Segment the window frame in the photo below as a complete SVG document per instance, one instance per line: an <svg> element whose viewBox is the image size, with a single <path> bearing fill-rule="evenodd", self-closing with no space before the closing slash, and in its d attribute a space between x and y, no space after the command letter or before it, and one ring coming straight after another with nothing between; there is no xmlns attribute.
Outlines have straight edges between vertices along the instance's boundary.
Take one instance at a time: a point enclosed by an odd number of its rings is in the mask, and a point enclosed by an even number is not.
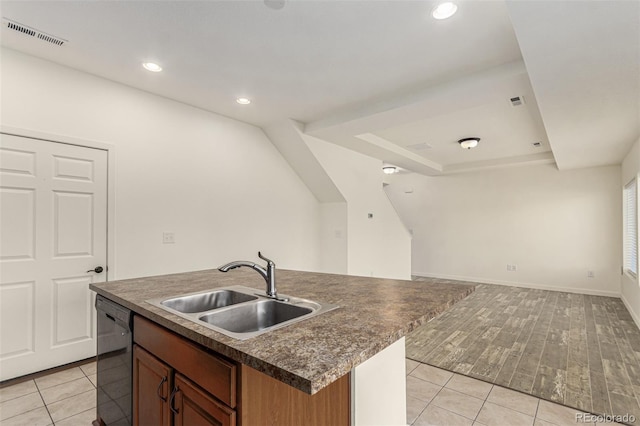
<svg viewBox="0 0 640 426"><path fill-rule="evenodd" d="M634 279L637 279L638 273L638 193L637 176L629 181L623 188L623 272ZM629 223L629 214L632 214L631 223ZM633 259L629 259L631 250ZM629 231L633 232L633 235L629 236ZM630 244L634 247L630 250Z"/></svg>

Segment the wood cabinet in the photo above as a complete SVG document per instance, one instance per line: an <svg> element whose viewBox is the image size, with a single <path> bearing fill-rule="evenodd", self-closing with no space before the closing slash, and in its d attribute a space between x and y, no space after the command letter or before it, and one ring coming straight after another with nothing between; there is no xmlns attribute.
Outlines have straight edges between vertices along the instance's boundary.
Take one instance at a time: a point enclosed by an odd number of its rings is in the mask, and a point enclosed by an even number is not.
<svg viewBox="0 0 640 426"><path fill-rule="evenodd" d="M217 401L184 376L176 373L175 382L173 408L175 415L175 426L231 426L235 425L235 411Z"/></svg>
<svg viewBox="0 0 640 426"><path fill-rule="evenodd" d="M187 378L153 356L139 346L135 344L133 358L133 412L134 417L133 424L141 426L197 426L234 426L236 414L234 410L222 404Z"/></svg>
<svg viewBox="0 0 640 426"><path fill-rule="evenodd" d="M307 394L245 365L240 365L208 350L140 316L134 316L134 388L133 393L134 426L201 426L215 425L220 426L297 426L302 425L309 426L350 425L350 375L346 375L313 395Z"/></svg>
<svg viewBox="0 0 640 426"><path fill-rule="evenodd" d="M236 426L236 365L221 357L213 354L185 339L137 315L134 320L133 408L134 426L206 426Z"/></svg>
<svg viewBox="0 0 640 426"><path fill-rule="evenodd" d="M171 426L171 413L168 402L170 393L173 386L173 369L168 366L136 345L133 350L133 425Z"/></svg>
<svg viewBox="0 0 640 426"><path fill-rule="evenodd" d="M241 397L240 424L244 426L342 426L348 426L350 422L350 374L345 375L312 396L247 366L241 365Z"/></svg>

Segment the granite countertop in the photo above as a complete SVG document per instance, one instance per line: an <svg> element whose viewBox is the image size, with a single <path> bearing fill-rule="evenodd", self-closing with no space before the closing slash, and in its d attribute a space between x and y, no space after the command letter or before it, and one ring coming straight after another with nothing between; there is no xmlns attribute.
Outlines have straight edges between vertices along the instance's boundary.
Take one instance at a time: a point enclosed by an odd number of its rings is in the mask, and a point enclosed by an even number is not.
<svg viewBox="0 0 640 426"><path fill-rule="evenodd" d="M309 394L314 394L422 324L435 317L474 291L474 286L439 280L429 282L396 280L283 270L277 270L277 293L338 305L340 308L294 324L242 341L224 335L147 303L148 299L166 297L236 285L251 287L264 293L265 285L263 278L254 271L243 268L224 273L210 270L92 284L90 289L195 342L238 362L245 364Z"/></svg>

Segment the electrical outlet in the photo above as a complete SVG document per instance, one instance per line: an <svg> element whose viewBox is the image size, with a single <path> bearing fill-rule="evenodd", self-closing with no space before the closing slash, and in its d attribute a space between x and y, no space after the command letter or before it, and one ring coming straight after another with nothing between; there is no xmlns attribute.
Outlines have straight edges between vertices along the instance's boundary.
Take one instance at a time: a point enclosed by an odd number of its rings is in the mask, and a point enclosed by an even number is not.
<svg viewBox="0 0 640 426"><path fill-rule="evenodd" d="M507 271L508 271L512 272L517 271L517 265L513 264L507 264Z"/></svg>
<svg viewBox="0 0 640 426"><path fill-rule="evenodd" d="M175 234L172 232L163 232L163 244L174 244L175 242Z"/></svg>
<svg viewBox="0 0 640 426"><path fill-rule="evenodd" d="M587 277L590 278L594 278L595 276L594 272L592 271L587 271Z"/></svg>

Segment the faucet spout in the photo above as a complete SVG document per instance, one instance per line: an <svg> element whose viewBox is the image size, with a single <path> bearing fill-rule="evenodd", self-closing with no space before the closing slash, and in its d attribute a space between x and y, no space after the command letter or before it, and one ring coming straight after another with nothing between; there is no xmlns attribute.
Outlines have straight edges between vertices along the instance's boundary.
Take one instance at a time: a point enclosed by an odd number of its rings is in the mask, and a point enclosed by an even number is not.
<svg viewBox="0 0 640 426"><path fill-rule="evenodd" d="M219 267L219 271L224 272L241 267L249 267L256 270L260 272L264 271L266 275L266 270L253 262L247 261L233 261Z"/></svg>
<svg viewBox="0 0 640 426"><path fill-rule="evenodd" d="M258 257L267 262L266 268L249 261L234 261L226 264L219 267L218 270L222 272L228 272L229 270L241 267L248 267L256 271L262 276L266 283L266 293L267 297L279 300L277 293L275 279L275 263L271 260L265 257L258 251Z"/></svg>
<svg viewBox="0 0 640 426"><path fill-rule="evenodd" d="M271 260L263 256L259 250L258 257L267 262L266 274L265 279L267 287L266 292L267 296L277 299L277 295L275 279L275 263Z"/></svg>

